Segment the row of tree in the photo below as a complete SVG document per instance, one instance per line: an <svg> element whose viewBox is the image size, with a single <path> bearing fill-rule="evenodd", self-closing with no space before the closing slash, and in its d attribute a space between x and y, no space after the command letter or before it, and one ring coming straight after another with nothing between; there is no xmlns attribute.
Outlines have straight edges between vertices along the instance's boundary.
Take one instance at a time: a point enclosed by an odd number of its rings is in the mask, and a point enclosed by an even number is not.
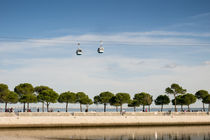
<svg viewBox="0 0 210 140"><path fill-rule="evenodd" d="M119 106L122 113L122 108L123 104L128 104L128 107L133 107L135 112L137 107L142 106L145 112L145 106L148 106L150 112L150 106L153 101L153 97L149 94L144 92L138 93L134 95L133 100L128 93L120 93L114 94L108 91L100 93L100 94L94 97L94 101L91 100L88 95L83 92L74 93L69 91L60 94L60 95L51 88L47 86L40 86L34 87L28 83L23 83L18 85L13 89L15 90L11 92L6 84L0 84L0 102L5 104L5 111L7 108L7 103L16 103L18 102L23 103L23 112L27 111L26 110L26 104L28 111L30 103L34 103L41 102L42 104L42 109L43 113L45 104L48 112L50 103L55 103L57 102L62 103L66 103L66 111L67 113L69 104L74 103L80 103L80 110L82 113L82 105L86 105L86 109L88 112L88 106L94 103L96 105L100 104L104 104L104 112L106 112L106 106L109 104L116 107L117 112ZM173 94L174 98L171 103L175 106L175 111L177 111L177 105L181 105L181 110L183 110L183 105L187 105L190 111L190 105L196 102L196 98L202 100L203 104L203 110L205 111L204 104L209 104L209 111L210 109L210 95L208 91L202 90L197 91L194 96L194 94L187 93L187 90L183 88L177 84L172 84L171 86L166 88L165 91L168 94ZM166 95L159 95L155 100L155 105L161 105L161 112L163 109L163 105L166 105L170 103L170 98Z"/></svg>

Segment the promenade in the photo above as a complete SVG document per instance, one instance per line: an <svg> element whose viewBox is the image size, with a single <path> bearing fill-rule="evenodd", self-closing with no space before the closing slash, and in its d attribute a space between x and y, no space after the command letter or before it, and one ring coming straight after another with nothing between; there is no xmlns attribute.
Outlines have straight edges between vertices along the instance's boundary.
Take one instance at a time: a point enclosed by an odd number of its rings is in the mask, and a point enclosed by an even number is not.
<svg viewBox="0 0 210 140"><path fill-rule="evenodd" d="M119 126L167 126L172 125L176 126L181 125L210 125L210 115L205 112L174 112L170 113L166 112L126 112L125 114L121 114L118 112L76 112L72 113L60 112L29 112L9 113L5 113L1 112L0 115L0 128L31 127L86 127Z"/></svg>

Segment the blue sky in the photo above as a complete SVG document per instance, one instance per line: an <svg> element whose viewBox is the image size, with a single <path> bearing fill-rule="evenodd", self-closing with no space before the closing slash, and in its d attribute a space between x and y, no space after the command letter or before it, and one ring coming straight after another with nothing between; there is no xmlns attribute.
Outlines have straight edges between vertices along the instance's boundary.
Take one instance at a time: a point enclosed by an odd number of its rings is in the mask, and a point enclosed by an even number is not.
<svg viewBox="0 0 210 140"><path fill-rule="evenodd" d="M155 97L160 94L164 94L164 89L172 83L175 82L188 89L188 92L193 93L200 89L204 89L210 91L210 19L210 0L177 0L175 1L163 0L91 0L30 0L32 1L22 0L15 1L9 0L0 0L0 82L8 84L11 90L18 84L22 82L31 82L34 86L41 85L47 85L53 88L59 93L70 90L75 92L84 91L91 97L103 91L109 90L115 93L120 92L127 92L133 95L140 91L148 92ZM95 52L101 39L104 43L105 53L100 55ZM85 54L81 56L75 56L76 45L77 41L81 43L81 47Z"/></svg>

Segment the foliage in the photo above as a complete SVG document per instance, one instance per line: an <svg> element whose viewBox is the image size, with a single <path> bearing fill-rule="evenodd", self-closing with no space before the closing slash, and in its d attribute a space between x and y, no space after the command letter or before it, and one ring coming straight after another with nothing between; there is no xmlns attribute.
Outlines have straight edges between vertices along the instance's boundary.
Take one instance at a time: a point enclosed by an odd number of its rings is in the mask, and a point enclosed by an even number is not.
<svg viewBox="0 0 210 140"><path fill-rule="evenodd" d="M130 95L127 93L117 93L116 95L116 99L119 103L121 105L125 103L129 103L130 99Z"/></svg>
<svg viewBox="0 0 210 140"><path fill-rule="evenodd" d="M127 93L117 93L116 96L116 100L120 105L120 112L122 112L122 105L126 103L129 103L130 99L130 95Z"/></svg>
<svg viewBox="0 0 210 140"><path fill-rule="evenodd" d="M106 106L109 102L110 104L110 100L114 95L114 94L108 91L104 92L103 92L98 95L100 96L96 96L94 101L100 103L100 104L104 104L104 112L106 112Z"/></svg>
<svg viewBox="0 0 210 140"><path fill-rule="evenodd" d="M115 96L113 96L110 100L110 105L115 106L120 106L121 104L120 105L120 100Z"/></svg>
<svg viewBox="0 0 210 140"><path fill-rule="evenodd" d="M6 103L17 103L18 101L18 94L12 91L10 91L9 93L8 91L8 95L7 93L3 98L3 102Z"/></svg>
<svg viewBox="0 0 210 140"><path fill-rule="evenodd" d="M203 102L207 104L210 104L210 94L209 94L204 98Z"/></svg>
<svg viewBox="0 0 210 140"><path fill-rule="evenodd" d="M41 91L39 95L37 96L38 100L49 103L56 103L59 96L58 93L55 92L55 91L48 89L49 90L45 90Z"/></svg>
<svg viewBox="0 0 210 140"><path fill-rule="evenodd" d="M99 103L100 105L100 99L99 95L95 95L97 96L94 96L94 104L98 105Z"/></svg>
<svg viewBox="0 0 210 140"><path fill-rule="evenodd" d="M21 96L19 100L21 103L33 103L37 102L37 96L34 94L25 94Z"/></svg>
<svg viewBox="0 0 210 140"><path fill-rule="evenodd" d="M66 112L68 112L68 103L76 103L76 94L72 92L68 92L70 91L66 92L65 92L61 94L60 95L58 99L58 102L62 103L66 103Z"/></svg>
<svg viewBox="0 0 210 140"><path fill-rule="evenodd" d="M99 101L101 104L105 104L110 103L110 99L115 95L113 93L106 91L107 92L103 92L99 94Z"/></svg>
<svg viewBox="0 0 210 140"><path fill-rule="evenodd" d="M176 96L179 94L185 94L186 93L186 89L184 89L179 85L174 83L172 84L171 85L171 86L166 88L165 91L167 94L173 94L174 96L174 100L175 110L177 113L176 103L177 105L176 101L177 102L176 100Z"/></svg>
<svg viewBox="0 0 210 140"><path fill-rule="evenodd" d="M5 96L10 92L7 85L2 83L0 85L0 102L5 102L3 101L4 99L3 100L4 97Z"/></svg>
<svg viewBox="0 0 210 140"><path fill-rule="evenodd" d="M54 91L50 89L45 90L41 91L37 97L39 101L44 102L46 102L47 106L47 111L49 111L49 104L52 103L56 103L59 96L58 93L57 93Z"/></svg>
<svg viewBox="0 0 210 140"><path fill-rule="evenodd" d="M184 95L180 95L176 96L176 105L184 105L183 96ZM173 105L175 105L175 99L173 99L172 102Z"/></svg>
<svg viewBox="0 0 210 140"><path fill-rule="evenodd" d="M25 95L28 94L33 94L34 93L34 89L32 85L28 83L22 83L24 84L19 84L19 85L15 87L14 91L18 94L19 94L19 96Z"/></svg>
<svg viewBox="0 0 210 140"><path fill-rule="evenodd" d="M134 112L136 112L136 107L139 107L140 105L138 101L136 100L132 100L128 103L128 107L134 107Z"/></svg>
<svg viewBox="0 0 210 140"><path fill-rule="evenodd" d="M196 102L196 98L195 95L188 93L184 95L183 95L182 99L183 98L184 105L188 105L192 104Z"/></svg>
<svg viewBox="0 0 210 140"><path fill-rule="evenodd" d="M58 99L58 102L63 103L76 103L76 94L72 92L67 91L69 92L65 92L61 94L60 95Z"/></svg>
<svg viewBox="0 0 210 140"><path fill-rule="evenodd" d="M134 99L138 101L139 104L144 106L147 105L151 105L153 100L151 95L147 93L143 92L139 93L138 93L134 95Z"/></svg>
<svg viewBox="0 0 210 140"><path fill-rule="evenodd" d="M157 105L166 105L170 103L170 100L168 96L166 95L160 95L156 98L155 103Z"/></svg>
<svg viewBox="0 0 210 140"><path fill-rule="evenodd" d="M200 90L196 92L195 95L197 98L198 99L202 99L202 100L208 95L208 91L204 90Z"/></svg>

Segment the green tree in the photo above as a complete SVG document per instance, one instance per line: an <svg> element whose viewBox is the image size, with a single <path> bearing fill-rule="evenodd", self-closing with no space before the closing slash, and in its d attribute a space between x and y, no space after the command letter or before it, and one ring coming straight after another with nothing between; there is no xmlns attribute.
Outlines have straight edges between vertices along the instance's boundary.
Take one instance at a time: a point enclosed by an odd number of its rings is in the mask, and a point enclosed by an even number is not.
<svg viewBox="0 0 210 140"><path fill-rule="evenodd" d="M47 90L53 90L53 89L47 86L41 86L43 85L39 86L36 86L34 89L37 94L37 97L42 91ZM44 101L39 100L37 101L42 103L42 112L44 112Z"/></svg>
<svg viewBox="0 0 210 140"><path fill-rule="evenodd" d="M86 110L88 113L89 105L93 104L92 98L91 100L89 97L87 97L84 102L84 103L86 106Z"/></svg>
<svg viewBox="0 0 210 140"><path fill-rule="evenodd" d="M34 93L34 89L32 85L28 83L21 83L23 84L19 84L19 85L15 87L14 91L18 94L20 98L20 102L23 103L23 112L25 112L25 104L27 103L28 106L27 107L29 107L29 103L31 103L31 100L28 99L31 99L27 97L31 95L28 94L32 94ZM28 109L30 108L26 108Z"/></svg>
<svg viewBox="0 0 210 140"><path fill-rule="evenodd" d="M0 102L3 102L3 97L5 96L10 92L7 85L2 83L0 83Z"/></svg>
<svg viewBox="0 0 210 140"><path fill-rule="evenodd" d="M116 108L116 112L118 112L118 107L121 105L119 100L120 99L116 98L116 96L113 96L110 100L110 105L117 107Z"/></svg>
<svg viewBox="0 0 210 140"><path fill-rule="evenodd" d="M46 102L47 108L48 113L49 111L49 107L50 103L56 103L59 96L59 94L54 91L55 90L48 89L46 90L41 91L37 97L39 101L44 102Z"/></svg>
<svg viewBox="0 0 210 140"><path fill-rule="evenodd" d="M190 104L192 104L196 102L196 98L195 95L188 93L186 94L184 94L183 97L184 104L188 106L188 111L190 111Z"/></svg>
<svg viewBox="0 0 210 140"><path fill-rule="evenodd" d="M68 104L71 103L76 103L76 94L72 92L68 91L69 92L65 92L61 94L60 95L58 99L58 102L62 103L66 103L66 112L68 112Z"/></svg>
<svg viewBox="0 0 210 140"><path fill-rule="evenodd" d="M166 88L165 91L167 94L173 94L175 100L174 101L175 108L175 112L177 112L176 103L176 96L179 94L185 94L186 93L186 89L184 89L180 86L177 84L173 83L171 86Z"/></svg>
<svg viewBox="0 0 210 140"><path fill-rule="evenodd" d="M114 95L114 94L108 91L104 92L103 92L99 94L99 102L102 104L104 104L104 112L106 112L106 107L109 102L110 104L110 100Z"/></svg>
<svg viewBox="0 0 210 140"><path fill-rule="evenodd" d="M86 104L86 102L88 98L88 96L83 92L79 92L77 93L76 94L76 103L77 101L80 105L80 110L82 113L82 104Z"/></svg>
<svg viewBox="0 0 210 140"><path fill-rule="evenodd" d="M122 105L126 103L129 103L130 99L130 95L127 93L117 93L116 96L116 100L119 102L120 106L120 112L122 112Z"/></svg>
<svg viewBox="0 0 210 140"><path fill-rule="evenodd" d="M204 98L203 102L206 104L209 104L208 111L209 113L210 111L210 94L209 94Z"/></svg>
<svg viewBox="0 0 210 140"><path fill-rule="evenodd" d="M7 104L10 103L17 103L18 101L18 94L12 91L10 91L4 96L3 97L3 101L5 104L5 112L7 108Z"/></svg>
<svg viewBox="0 0 210 140"><path fill-rule="evenodd" d="M133 107L134 108L134 112L136 112L136 107L139 107L140 105L138 101L136 100L132 100L128 103L128 107Z"/></svg>
<svg viewBox="0 0 210 140"><path fill-rule="evenodd" d="M168 96L166 95L160 95L156 98L155 103L155 105L161 105L161 113L163 109L163 105L168 105L170 102L170 100Z"/></svg>
<svg viewBox="0 0 210 140"><path fill-rule="evenodd" d="M208 91L204 90L200 90L196 92L195 95L197 98L197 99L202 100L203 105L203 109L205 112L205 106L203 101L205 97L209 94Z"/></svg>
<svg viewBox="0 0 210 140"><path fill-rule="evenodd" d="M27 103L27 112L29 109L29 103L36 103L37 101L37 96L34 94L24 94L26 95L22 95L19 100L19 102L23 103Z"/></svg>
<svg viewBox="0 0 210 140"><path fill-rule="evenodd" d="M153 100L151 95L147 93L143 92L139 93L138 93L134 95L134 100L136 100L140 103L139 104L143 106L143 113L145 110L145 106L149 106L149 112L150 110L150 105L151 105Z"/></svg>
<svg viewBox="0 0 210 140"><path fill-rule="evenodd" d="M179 95L177 96L176 97L176 105L180 105L181 107L181 111L183 111L183 105L185 105L183 99L183 95ZM172 102L173 105L175 105L175 99L173 99Z"/></svg>
<svg viewBox="0 0 210 140"><path fill-rule="evenodd" d="M94 96L94 104L98 105L99 103L100 105L100 99L99 95L95 95L97 96Z"/></svg>

